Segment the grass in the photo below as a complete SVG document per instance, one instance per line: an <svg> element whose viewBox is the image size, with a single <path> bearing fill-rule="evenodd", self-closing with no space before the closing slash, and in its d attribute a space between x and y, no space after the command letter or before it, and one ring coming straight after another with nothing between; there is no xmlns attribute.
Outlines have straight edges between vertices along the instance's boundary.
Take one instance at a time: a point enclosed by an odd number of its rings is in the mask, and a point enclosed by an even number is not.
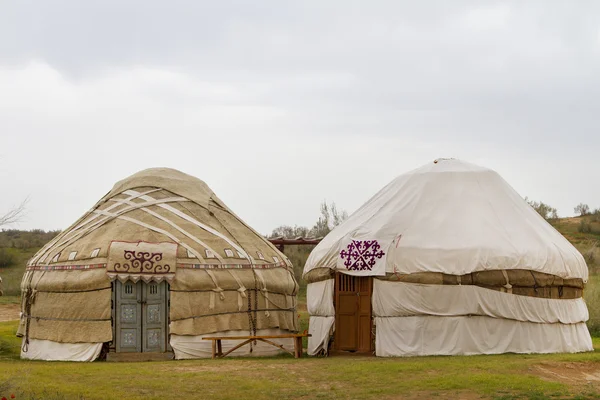
<svg viewBox="0 0 600 400"><path fill-rule="evenodd" d="M21 279L25 271L25 267L28 260L34 255L38 248L34 249L12 249L15 255L15 261L13 265L6 267L0 267L0 276L2 279L2 283L4 294L4 296L16 296L20 295L20 287ZM2 300L2 296L0 296L0 305Z"/></svg>
<svg viewBox="0 0 600 400"><path fill-rule="evenodd" d="M20 342L14 335L17 322L0 323L0 397L15 393L17 399L34 398L79 399L161 399L166 398L189 399L201 398L230 399L248 398L253 399L333 399L370 398L385 399L408 397L480 397L509 399L518 398L530 399L555 398L598 398L594 387L587 385L575 385L542 379L535 373L536 366L576 362L597 366L600 370L600 352L575 354L533 355L509 354L490 356L428 357L386 359L371 357L341 357L292 359L288 357L280 357L257 359L234 359L131 363L78 363L23 361L18 359ZM600 347L600 339L594 339L594 347Z"/></svg>

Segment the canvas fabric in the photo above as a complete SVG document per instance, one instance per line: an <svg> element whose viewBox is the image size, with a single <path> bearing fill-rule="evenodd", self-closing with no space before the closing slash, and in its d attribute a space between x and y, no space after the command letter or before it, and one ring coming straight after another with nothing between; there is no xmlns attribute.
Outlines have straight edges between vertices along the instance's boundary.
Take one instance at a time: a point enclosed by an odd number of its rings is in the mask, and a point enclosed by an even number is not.
<svg viewBox="0 0 600 400"><path fill-rule="evenodd" d="M229 330L242 330L249 334L253 333L250 326L248 313L244 312L237 312L219 315L210 315L198 318L190 318L177 321L172 321L169 326L169 330L171 334L192 336ZM268 317L264 312L256 312L256 326L260 329L278 328L294 332L298 332L297 316L295 312L285 311L271 311Z"/></svg>
<svg viewBox="0 0 600 400"><path fill-rule="evenodd" d="M412 316L408 317L376 317L374 321L376 325L376 354L383 357L398 356L459 355L515 353L549 353L562 352L569 353L593 351L592 341L585 323L567 324L546 324L518 321L482 316L461 316L449 317L427 316Z"/></svg>
<svg viewBox="0 0 600 400"><path fill-rule="evenodd" d="M368 275L383 276L387 273L411 274L425 272L435 272L453 275L461 275L490 270L531 270L553 275L566 279L580 279L587 282L588 270L582 255L494 171L458 160L440 160L400 176L391 182L324 238L311 253L304 268L305 276L315 268L327 268L353 275ZM380 251L358 250L350 256L343 256L351 239L360 243L365 249L368 242L378 241ZM376 261L372 267L361 264L363 259ZM372 256L381 252L381 257ZM350 265L344 265L349 259Z"/></svg>
<svg viewBox="0 0 600 400"><path fill-rule="evenodd" d="M167 277L158 271L148 274L124 274L115 267L117 263L123 264L124 251L133 246L145 251L159 248L168 254L171 286L171 325L172 332L182 335L200 335L204 333L248 329L247 291L257 289L260 308L273 307L275 311L257 312L258 329L280 328L297 332L296 303L297 284L290 261L268 241L236 216L210 189L204 182L175 170L158 168L142 171L120 182L89 211L40 250L29 262L21 287L23 295L22 312L19 334L31 339L70 343L106 342L112 340L110 321L111 279L159 281ZM239 309L245 301L244 311ZM224 314L214 314L217 309Z"/></svg>

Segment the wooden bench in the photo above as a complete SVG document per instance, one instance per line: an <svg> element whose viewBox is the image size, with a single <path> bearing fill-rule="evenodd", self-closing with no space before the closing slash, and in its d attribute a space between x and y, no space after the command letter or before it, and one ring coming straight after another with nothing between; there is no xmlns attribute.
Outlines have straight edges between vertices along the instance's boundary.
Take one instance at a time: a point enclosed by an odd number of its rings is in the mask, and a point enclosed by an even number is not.
<svg viewBox="0 0 600 400"><path fill-rule="evenodd" d="M302 357L302 338L312 336L305 331L304 333L292 334L253 336L252 335L246 336L209 337L203 337L202 340L212 340L212 359L221 358L226 356L241 347L254 341L262 341L278 348L297 358ZM286 338L294 338L294 352L289 351L282 346L268 339L283 339ZM243 342L237 345L225 353L222 352L222 347L221 340L244 340Z"/></svg>

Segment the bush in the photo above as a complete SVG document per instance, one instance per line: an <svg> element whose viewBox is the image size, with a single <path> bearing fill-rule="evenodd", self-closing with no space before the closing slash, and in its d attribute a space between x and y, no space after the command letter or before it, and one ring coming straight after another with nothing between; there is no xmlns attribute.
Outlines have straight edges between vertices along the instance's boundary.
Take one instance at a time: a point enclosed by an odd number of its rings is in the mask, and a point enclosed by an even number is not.
<svg viewBox="0 0 600 400"><path fill-rule="evenodd" d="M592 233L592 227L590 223L589 222L585 220L581 220L579 225L578 228L578 232L583 233Z"/></svg>
<svg viewBox="0 0 600 400"><path fill-rule="evenodd" d="M17 260L16 250L12 249L4 248L0 248L0 268L5 268L16 264Z"/></svg>
<svg viewBox="0 0 600 400"><path fill-rule="evenodd" d="M588 266L591 266L595 264L597 260L596 254L596 250L595 248L591 248L583 254L584 257Z"/></svg>

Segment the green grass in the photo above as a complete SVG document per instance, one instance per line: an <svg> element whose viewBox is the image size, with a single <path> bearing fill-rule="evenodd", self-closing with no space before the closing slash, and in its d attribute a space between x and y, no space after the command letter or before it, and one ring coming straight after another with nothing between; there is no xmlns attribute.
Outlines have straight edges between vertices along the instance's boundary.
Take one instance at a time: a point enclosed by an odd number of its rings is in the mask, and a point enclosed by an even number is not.
<svg viewBox="0 0 600 400"><path fill-rule="evenodd" d="M9 304L20 304L20 296L18 295L14 295L16 296L0 296L0 305Z"/></svg>
<svg viewBox="0 0 600 400"><path fill-rule="evenodd" d="M578 354L522 355L509 354L489 356L422 357L386 359L371 357L351 357L305 358L297 360L287 357L255 359L234 359L131 363L109 363L105 362L83 363L25 361L18 360L20 341L14 337L17 322L0 323L0 397L15 393L18 399L30 398L99 399L158 399L169 398L186 399L203 398L226 399L354 399L389 399L407 396L447 398L466 395L508 399L513 398L537 399L578 395L582 398L595 398L594 387L587 385L578 386L544 380L535 374L537 364L582 363L600 367L600 352ZM600 339L594 339L594 345L600 348Z"/></svg>
<svg viewBox="0 0 600 400"><path fill-rule="evenodd" d="M20 285L22 277L25 271L26 262L36 253L37 249L11 249L15 255L15 263L11 266L0 268L0 276L2 281L4 296L16 296L20 295ZM3 296L1 296L0 299L1 300Z"/></svg>

